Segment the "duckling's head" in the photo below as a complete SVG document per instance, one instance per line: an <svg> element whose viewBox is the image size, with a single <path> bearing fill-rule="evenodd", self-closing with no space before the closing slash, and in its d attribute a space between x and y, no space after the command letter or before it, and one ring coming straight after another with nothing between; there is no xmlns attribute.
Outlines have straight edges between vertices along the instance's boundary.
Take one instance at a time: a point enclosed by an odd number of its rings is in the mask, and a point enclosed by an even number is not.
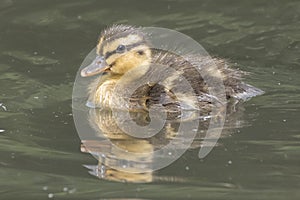
<svg viewBox="0 0 300 200"><path fill-rule="evenodd" d="M146 39L145 35L139 29L132 26L122 25L114 25L109 28L105 30L101 33L97 47L97 56L93 62L88 66L84 68L81 72L81 76L84 77L105 73L103 72L109 73L113 75L122 75L134 68L139 67L140 72L142 73L147 71L151 61L151 50L149 44Z"/></svg>

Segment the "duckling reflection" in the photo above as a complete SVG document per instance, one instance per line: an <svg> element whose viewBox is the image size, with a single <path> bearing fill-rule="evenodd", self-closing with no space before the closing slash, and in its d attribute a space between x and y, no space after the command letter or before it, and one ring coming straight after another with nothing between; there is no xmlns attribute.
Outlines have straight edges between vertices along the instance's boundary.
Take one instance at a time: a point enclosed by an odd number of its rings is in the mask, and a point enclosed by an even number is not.
<svg viewBox="0 0 300 200"><path fill-rule="evenodd" d="M189 123L189 119L185 122L175 119L177 118L167 120L162 130L154 136L149 138L135 138L125 133L118 125L116 121L116 115L113 115L112 111L107 109L89 109L89 122L92 128L95 130L97 139L82 141L81 151L87 153L94 155L98 160L98 166L86 166L90 171L90 173L102 179L125 182L151 182L157 180L173 180L175 177L160 177L154 174L153 173L153 163L158 161L152 156L152 152L165 146L172 140L177 139L178 143L177 148L181 147L182 138L177 138L179 123ZM236 104L234 109L229 109L235 112L227 113L227 120L222 133L222 137L223 137L232 133L232 129L242 125L240 118L242 111ZM207 130L209 122L205 117L200 122L197 134L189 148L190 149L200 148L203 144L202 142ZM130 112L131 120L132 120L141 125L146 125L150 122L149 113L145 112ZM126 116L123 111L118 111L117 116L119 118ZM132 156L126 152L139 153ZM208 142L204 145L210 145Z"/></svg>
<svg viewBox="0 0 300 200"><path fill-rule="evenodd" d="M145 139L132 137L122 131L116 122L115 117L110 110L91 109L89 113L89 122L96 132L98 138L109 138L109 141L105 140L96 140L82 141L82 146L81 150L84 152L88 152L97 156L99 162L98 166L88 166L92 174L104 179L117 181L136 182L152 182L154 178L152 172L152 164L154 161L152 156L152 152L165 145L176 136L176 126L178 126L178 122L166 123L165 127L158 134L153 137ZM133 121L140 125L148 124L150 120L149 113L143 112L132 112L130 114ZM119 118L126 115L121 111L117 113ZM126 152L137 153L131 156ZM124 151L118 151L118 148L122 149Z"/></svg>

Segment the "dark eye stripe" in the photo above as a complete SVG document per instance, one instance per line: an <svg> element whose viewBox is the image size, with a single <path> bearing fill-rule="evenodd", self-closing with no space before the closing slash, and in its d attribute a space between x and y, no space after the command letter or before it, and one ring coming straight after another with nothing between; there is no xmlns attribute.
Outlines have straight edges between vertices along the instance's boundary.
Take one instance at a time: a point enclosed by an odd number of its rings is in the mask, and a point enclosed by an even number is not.
<svg viewBox="0 0 300 200"><path fill-rule="evenodd" d="M142 41L140 42L139 42L129 45L126 46L127 50L131 50L131 49L143 44L146 44L144 43L146 42Z"/></svg>
<svg viewBox="0 0 300 200"><path fill-rule="evenodd" d="M105 59L107 59L114 54L116 54L116 50L108 52L107 52L105 56Z"/></svg>
<svg viewBox="0 0 300 200"><path fill-rule="evenodd" d="M142 44L145 44L145 42L143 41L140 42L128 45L124 46L126 47L126 50L131 50L133 48ZM107 59L111 56L118 53L117 52L116 50L112 50L114 51L110 51L105 54L105 59Z"/></svg>

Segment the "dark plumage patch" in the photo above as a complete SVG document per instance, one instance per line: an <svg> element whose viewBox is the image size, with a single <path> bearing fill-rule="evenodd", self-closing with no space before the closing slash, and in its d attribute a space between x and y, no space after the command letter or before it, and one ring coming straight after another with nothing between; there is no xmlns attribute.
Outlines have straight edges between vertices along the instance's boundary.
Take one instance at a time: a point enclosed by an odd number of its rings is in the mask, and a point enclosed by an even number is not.
<svg viewBox="0 0 300 200"><path fill-rule="evenodd" d="M142 50L140 50L136 52L140 55L143 55L144 53L144 51Z"/></svg>

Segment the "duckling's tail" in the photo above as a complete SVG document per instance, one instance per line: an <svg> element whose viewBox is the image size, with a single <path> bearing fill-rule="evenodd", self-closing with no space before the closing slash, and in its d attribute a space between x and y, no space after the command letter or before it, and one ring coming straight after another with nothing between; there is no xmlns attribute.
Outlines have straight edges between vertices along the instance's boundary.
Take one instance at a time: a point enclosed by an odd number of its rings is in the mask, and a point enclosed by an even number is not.
<svg viewBox="0 0 300 200"><path fill-rule="evenodd" d="M246 101L253 97L264 94L265 93L264 91L257 88L253 86L242 82L239 86L242 90L240 90L241 92L236 93L232 96L240 100Z"/></svg>

